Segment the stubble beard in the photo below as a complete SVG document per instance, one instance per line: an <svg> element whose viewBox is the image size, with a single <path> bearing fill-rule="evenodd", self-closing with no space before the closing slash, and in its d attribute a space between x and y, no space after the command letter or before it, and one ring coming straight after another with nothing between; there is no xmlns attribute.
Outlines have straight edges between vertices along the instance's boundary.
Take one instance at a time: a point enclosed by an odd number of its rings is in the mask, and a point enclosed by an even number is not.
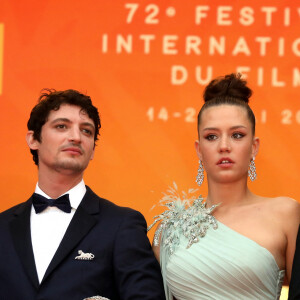
<svg viewBox="0 0 300 300"><path fill-rule="evenodd" d="M84 162L78 161L76 155L72 155L69 157L60 157L60 156L62 149L59 149L56 157L53 164L53 167L56 171L61 173L66 172L72 174L76 174L83 173L83 172L87 167L89 162ZM67 146L74 147L79 147L82 153L82 155L84 155L84 151L81 147L80 145L75 145L71 143Z"/></svg>
<svg viewBox="0 0 300 300"><path fill-rule="evenodd" d="M88 164L85 165L81 163L74 161L70 160L56 160L53 165L53 167L56 171L62 173L60 172L68 171L68 172L76 174L81 173L85 170Z"/></svg>

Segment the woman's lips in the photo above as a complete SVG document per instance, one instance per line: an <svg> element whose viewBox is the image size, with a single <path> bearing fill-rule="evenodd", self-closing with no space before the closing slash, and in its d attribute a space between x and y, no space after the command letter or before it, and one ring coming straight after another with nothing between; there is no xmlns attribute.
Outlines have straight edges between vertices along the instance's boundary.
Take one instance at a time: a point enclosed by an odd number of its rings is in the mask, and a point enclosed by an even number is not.
<svg viewBox="0 0 300 300"><path fill-rule="evenodd" d="M224 168L232 166L234 163L235 162L231 159L226 157L225 158L221 158L217 163L217 165Z"/></svg>

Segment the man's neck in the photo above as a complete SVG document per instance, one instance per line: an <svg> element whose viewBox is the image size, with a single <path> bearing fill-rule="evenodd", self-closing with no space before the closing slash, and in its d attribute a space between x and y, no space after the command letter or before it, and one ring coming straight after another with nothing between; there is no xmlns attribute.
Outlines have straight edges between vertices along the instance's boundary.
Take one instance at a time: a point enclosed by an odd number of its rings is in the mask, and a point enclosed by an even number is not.
<svg viewBox="0 0 300 300"><path fill-rule="evenodd" d="M54 199L58 198L60 196L75 186L81 181L83 177L83 173L78 174L74 175L68 175L56 173L57 174L52 174L52 176L46 175L40 172L39 171L38 182L39 188L50 197Z"/></svg>

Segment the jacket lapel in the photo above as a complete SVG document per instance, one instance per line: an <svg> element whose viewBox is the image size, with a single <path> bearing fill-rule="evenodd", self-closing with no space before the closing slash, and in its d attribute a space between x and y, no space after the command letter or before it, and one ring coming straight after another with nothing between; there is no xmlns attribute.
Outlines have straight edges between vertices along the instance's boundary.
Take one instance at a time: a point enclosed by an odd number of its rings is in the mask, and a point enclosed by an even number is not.
<svg viewBox="0 0 300 300"><path fill-rule="evenodd" d="M87 191L85 195L77 209L68 227L63 239L58 248L45 274L41 283L42 284L53 271L63 260L74 248L88 233L95 225L97 223L97 219L93 216L99 213L99 201L97 196L87 187Z"/></svg>
<svg viewBox="0 0 300 300"><path fill-rule="evenodd" d="M10 225L10 229L15 248L21 262L22 262L24 269L31 281L35 288L38 289L39 284L38 277L36 269L31 240L30 223L31 205L32 203L31 198L28 201L22 204L16 209L15 214L15 218L11 221Z"/></svg>

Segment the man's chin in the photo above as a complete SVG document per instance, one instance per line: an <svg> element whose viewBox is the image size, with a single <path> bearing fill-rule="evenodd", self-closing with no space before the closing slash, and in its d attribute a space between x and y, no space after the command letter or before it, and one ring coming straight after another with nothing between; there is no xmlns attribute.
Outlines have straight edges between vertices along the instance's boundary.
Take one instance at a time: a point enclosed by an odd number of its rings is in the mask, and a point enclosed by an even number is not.
<svg viewBox="0 0 300 300"><path fill-rule="evenodd" d="M76 173L81 173L86 169L87 165L86 166L78 163L72 162L60 162L56 164L55 167L56 170L61 173L67 173L71 174Z"/></svg>

